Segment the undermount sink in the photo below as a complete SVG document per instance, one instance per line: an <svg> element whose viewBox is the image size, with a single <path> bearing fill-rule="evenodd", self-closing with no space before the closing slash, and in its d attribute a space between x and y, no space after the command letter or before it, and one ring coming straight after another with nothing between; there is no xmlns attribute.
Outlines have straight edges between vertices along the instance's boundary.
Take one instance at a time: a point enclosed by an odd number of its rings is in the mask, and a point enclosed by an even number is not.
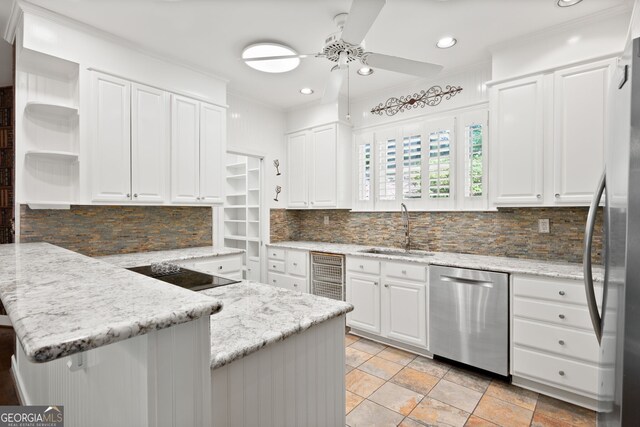
<svg viewBox="0 0 640 427"><path fill-rule="evenodd" d="M420 258L432 256L435 254L431 252L412 250L390 249L376 248L359 251L363 253L382 255L388 255L408 257L415 258Z"/></svg>

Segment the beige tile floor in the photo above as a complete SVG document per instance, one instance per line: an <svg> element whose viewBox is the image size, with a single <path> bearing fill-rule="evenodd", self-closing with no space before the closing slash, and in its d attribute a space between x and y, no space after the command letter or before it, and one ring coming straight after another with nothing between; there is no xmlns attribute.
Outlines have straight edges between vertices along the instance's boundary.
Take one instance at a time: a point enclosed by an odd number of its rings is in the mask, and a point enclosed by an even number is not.
<svg viewBox="0 0 640 427"><path fill-rule="evenodd" d="M347 425L351 427L398 426L408 427L429 425L442 426L501 426L506 427L529 426L539 427L548 426L595 426L595 413L591 411L542 395L510 385L503 381L442 362L422 357L348 334L345 338L346 352L346 403Z"/></svg>

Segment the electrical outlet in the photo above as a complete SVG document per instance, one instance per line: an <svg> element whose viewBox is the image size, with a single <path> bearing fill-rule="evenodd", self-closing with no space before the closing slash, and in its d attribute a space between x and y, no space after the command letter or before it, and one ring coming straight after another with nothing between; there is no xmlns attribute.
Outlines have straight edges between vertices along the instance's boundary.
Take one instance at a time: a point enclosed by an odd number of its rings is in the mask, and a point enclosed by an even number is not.
<svg viewBox="0 0 640 427"><path fill-rule="evenodd" d="M324 225L329 225L329 217L330 216L326 215L324 217Z"/></svg>
<svg viewBox="0 0 640 427"><path fill-rule="evenodd" d="M549 219L539 219L538 222L538 232L541 233L549 233L550 231L550 224Z"/></svg>

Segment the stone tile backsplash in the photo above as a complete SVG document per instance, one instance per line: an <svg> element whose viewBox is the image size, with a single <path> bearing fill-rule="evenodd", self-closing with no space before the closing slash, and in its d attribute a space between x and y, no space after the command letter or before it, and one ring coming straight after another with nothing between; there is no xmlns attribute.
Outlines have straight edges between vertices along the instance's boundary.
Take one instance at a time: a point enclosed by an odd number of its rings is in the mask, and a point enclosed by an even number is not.
<svg viewBox="0 0 640 427"><path fill-rule="evenodd" d="M20 205L20 234L21 242L47 242L90 256L97 256L148 251L176 249L212 245L212 209L208 207L140 206L72 206L70 210L33 210L25 205Z"/></svg>
<svg viewBox="0 0 640 427"><path fill-rule="evenodd" d="M425 250L536 259L550 261L581 262L584 230L588 208L576 207L561 208L502 208L495 212L410 212L412 248ZM295 210L271 209L271 242L291 240L312 241L402 247L404 242L400 212L352 212L345 210ZM600 263L602 259L602 212L599 212L593 248L594 262ZM550 234L538 233L538 219L550 219ZM324 225L324 216L329 216L329 225Z"/></svg>

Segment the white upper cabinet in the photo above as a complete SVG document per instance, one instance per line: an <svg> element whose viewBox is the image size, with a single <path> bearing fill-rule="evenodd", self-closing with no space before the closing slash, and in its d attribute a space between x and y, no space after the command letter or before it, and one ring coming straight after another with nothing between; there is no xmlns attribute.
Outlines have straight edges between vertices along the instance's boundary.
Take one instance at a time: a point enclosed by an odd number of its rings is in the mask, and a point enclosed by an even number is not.
<svg viewBox="0 0 640 427"><path fill-rule="evenodd" d="M93 71L92 76L92 141L92 148L93 165L91 169L92 179L92 197L94 201L129 201L131 194L131 169L130 94L131 86L128 81L99 73Z"/></svg>
<svg viewBox="0 0 640 427"><path fill-rule="evenodd" d="M202 103L200 113L200 201L207 203L223 203L223 193L224 171L223 160L225 156L226 140L226 115L224 109L208 104Z"/></svg>
<svg viewBox="0 0 640 427"><path fill-rule="evenodd" d="M307 132L301 132L293 134L287 136L287 157L288 185L289 189L288 196L288 206L291 208L304 208L308 207L308 185L307 148L308 144L307 141L309 137Z"/></svg>
<svg viewBox="0 0 640 427"><path fill-rule="evenodd" d="M316 128L311 131L310 146L310 169L311 175L309 186L310 205L315 208L326 207L337 207L337 172L336 168L337 144L336 125L330 125L322 127Z"/></svg>
<svg viewBox="0 0 640 427"><path fill-rule="evenodd" d="M492 124L490 161L492 174L491 186L493 202L498 205L543 204L544 170L543 164L544 148L544 101L543 76L535 76L493 86L491 92Z"/></svg>
<svg viewBox="0 0 640 427"><path fill-rule="evenodd" d="M554 142L553 151L554 191L553 196L556 203L589 203L603 169L604 140L607 129L606 116L606 106L608 102L608 88L612 61L601 61L596 63L580 66L558 71L554 75Z"/></svg>
<svg viewBox="0 0 640 427"><path fill-rule="evenodd" d="M171 105L171 122L172 126L171 141L171 163L172 201L193 203L199 201L200 187L200 160L199 156L200 144L200 125L199 102L192 99L172 94Z"/></svg>
<svg viewBox="0 0 640 427"><path fill-rule="evenodd" d="M341 208L350 207L351 201L351 183L352 173L350 167L351 152L350 133L344 125L336 124L331 124L287 135L287 144L288 184L289 189L288 198L288 207L293 209L310 208Z"/></svg>
<svg viewBox="0 0 640 427"><path fill-rule="evenodd" d="M169 178L169 126L170 122L169 95L161 90L137 84L132 84L131 147L131 180L132 200L142 202L162 203L166 200Z"/></svg>

